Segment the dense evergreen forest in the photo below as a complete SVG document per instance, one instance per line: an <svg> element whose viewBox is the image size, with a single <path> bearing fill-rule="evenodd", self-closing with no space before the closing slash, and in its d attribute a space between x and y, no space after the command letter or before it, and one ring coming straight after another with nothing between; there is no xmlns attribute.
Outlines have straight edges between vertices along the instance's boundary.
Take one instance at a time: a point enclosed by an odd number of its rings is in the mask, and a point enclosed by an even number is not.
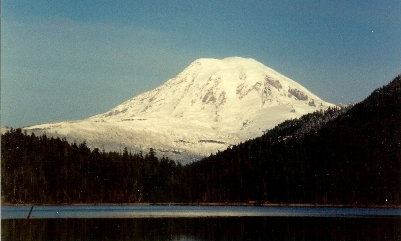
<svg viewBox="0 0 401 241"><path fill-rule="evenodd" d="M13 203L88 203L179 202L246 202L252 200L261 203L297 203L320 204L376 205L401 205L401 76L397 76L390 84L375 91L364 102L345 108L331 108L326 111L309 114L297 119L284 122L260 137L232 147L193 164L182 166L166 158L157 158L152 148L146 155L129 153L126 149L121 153L91 150L84 144L70 144L65 140L43 136L28 135L20 130L12 130L2 135L1 143L2 201Z"/></svg>
<svg viewBox="0 0 401 241"><path fill-rule="evenodd" d="M185 196L178 192L182 190L181 185L183 176L183 167L170 160L163 158L159 160L152 149L144 157L141 153L132 155L125 149L123 153L109 152L101 152L97 149L91 150L83 143L79 145L75 144L70 144L65 140L43 136L27 135L18 129L9 132L2 136L2 201L14 203L72 203L149 202L161 201L166 202L182 200Z"/></svg>

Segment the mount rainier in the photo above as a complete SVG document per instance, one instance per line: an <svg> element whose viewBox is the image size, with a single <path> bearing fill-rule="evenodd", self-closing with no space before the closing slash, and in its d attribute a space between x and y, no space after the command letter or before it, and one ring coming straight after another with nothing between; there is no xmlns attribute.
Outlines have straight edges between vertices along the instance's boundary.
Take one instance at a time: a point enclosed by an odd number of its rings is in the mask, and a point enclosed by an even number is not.
<svg viewBox="0 0 401 241"><path fill-rule="evenodd" d="M299 117L307 113L322 109L327 109L331 104L324 101L296 82L253 59L248 59L237 57L231 57L220 60L204 58L194 61L178 75L157 88L139 95L104 113L82 120L35 125L23 128L29 132L65 138L71 142L80 142L85 141L89 147L103 149L107 151L121 151L125 146L129 150L135 152L142 150L146 152L152 147L159 156L163 155L182 162L193 161L243 141L262 135L265 130L271 128L285 120Z"/></svg>

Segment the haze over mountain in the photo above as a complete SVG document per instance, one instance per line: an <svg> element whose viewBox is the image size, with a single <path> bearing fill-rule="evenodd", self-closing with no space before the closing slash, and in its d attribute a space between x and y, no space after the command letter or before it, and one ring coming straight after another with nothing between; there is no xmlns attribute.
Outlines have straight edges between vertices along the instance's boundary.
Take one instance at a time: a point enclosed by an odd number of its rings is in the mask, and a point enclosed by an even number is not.
<svg viewBox="0 0 401 241"><path fill-rule="evenodd" d="M237 57L231 57L220 60L203 58L194 61L178 75L157 88L139 95L104 113L79 121L68 121L30 126L23 128L30 132L39 133L45 133L50 136L66 137L68 141L87 142L88 146L102 149L120 151L126 147L132 151L148 150L153 147L158 155L164 155L179 161L197 160L200 156L205 156L246 140L262 135L266 129L270 129L285 120L298 117L317 110L326 109L333 105L324 101L296 82L286 77L253 59L248 59Z"/></svg>

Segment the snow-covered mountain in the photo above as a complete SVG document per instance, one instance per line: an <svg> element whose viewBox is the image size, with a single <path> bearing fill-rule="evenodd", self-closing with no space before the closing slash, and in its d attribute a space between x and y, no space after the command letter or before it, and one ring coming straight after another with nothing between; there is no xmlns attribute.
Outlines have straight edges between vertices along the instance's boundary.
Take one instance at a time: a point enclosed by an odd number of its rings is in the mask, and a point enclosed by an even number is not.
<svg viewBox="0 0 401 241"><path fill-rule="evenodd" d="M321 109L325 109L333 105L324 101L296 82L253 59L248 59L237 57L231 57L220 60L204 58L194 61L179 74L156 89L143 93L121 104L107 112L83 120L44 124L26 127L25 129L37 133L46 133L47 135L65 137L70 141L80 142L85 140L88 146L102 149L119 151L126 147L133 151L155 149L156 153L170 157L176 160L186 161L194 160L226 148L231 145L262 135L265 130L273 127L284 120L297 117Z"/></svg>

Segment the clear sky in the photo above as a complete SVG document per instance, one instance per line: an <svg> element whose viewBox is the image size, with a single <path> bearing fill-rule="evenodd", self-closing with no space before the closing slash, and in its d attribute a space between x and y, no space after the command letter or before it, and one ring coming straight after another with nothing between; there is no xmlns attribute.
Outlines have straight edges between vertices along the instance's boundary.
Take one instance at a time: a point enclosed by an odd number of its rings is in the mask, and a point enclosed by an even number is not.
<svg viewBox="0 0 401 241"><path fill-rule="evenodd" d="M387 83L401 72L401 0L324 0L230 1L222 0L206 1L188 0L182 1L74 0L3 0L1 23L1 124L16 127L45 122L80 119L104 112L139 93L155 88L177 74L195 59L203 57L223 58L233 56L253 58L298 82L325 100L335 103L345 103L361 101L374 89Z"/></svg>

